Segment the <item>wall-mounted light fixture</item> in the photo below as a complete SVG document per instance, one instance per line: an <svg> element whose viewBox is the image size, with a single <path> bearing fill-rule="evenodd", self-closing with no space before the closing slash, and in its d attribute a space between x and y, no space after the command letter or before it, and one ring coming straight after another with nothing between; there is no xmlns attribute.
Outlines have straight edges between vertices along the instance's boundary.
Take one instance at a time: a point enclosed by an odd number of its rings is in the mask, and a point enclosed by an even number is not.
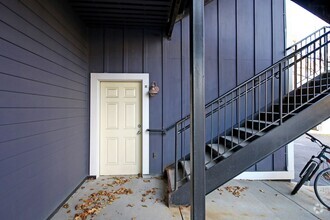
<svg viewBox="0 0 330 220"><path fill-rule="evenodd" d="M154 96L158 94L159 90L159 88L154 80L151 85L149 90L149 94L150 96Z"/></svg>

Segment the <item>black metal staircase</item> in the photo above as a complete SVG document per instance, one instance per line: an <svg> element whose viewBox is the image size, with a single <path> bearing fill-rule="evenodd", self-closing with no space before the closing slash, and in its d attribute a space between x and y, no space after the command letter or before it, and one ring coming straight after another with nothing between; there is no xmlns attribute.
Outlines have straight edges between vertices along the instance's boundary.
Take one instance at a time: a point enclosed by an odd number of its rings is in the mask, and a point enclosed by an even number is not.
<svg viewBox="0 0 330 220"><path fill-rule="evenodd" d="M330 117L330 77L328 60L329 50L330 28L324 27L288 49L288 55L262 72L206 105L205 109L206 135L205 153L206 185L206 194L214 190L285 145L292 141L313 127ZM188 116L175 123L175 163L166 169L169 187L169 205L185 205L190 203L190 168L189 151L190 129L190 117Z"/></svg>

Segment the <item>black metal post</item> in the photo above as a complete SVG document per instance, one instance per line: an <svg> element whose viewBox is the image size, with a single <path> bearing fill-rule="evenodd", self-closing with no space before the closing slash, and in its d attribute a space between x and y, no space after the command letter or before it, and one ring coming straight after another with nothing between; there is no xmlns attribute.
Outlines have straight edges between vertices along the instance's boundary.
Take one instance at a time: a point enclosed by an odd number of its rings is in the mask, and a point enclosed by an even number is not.
<svg viewBox="0 0 330 220"><path fill-rule="evenodd" d="M190 17L190 70L191 96L190 100L191 104L191 179L191 220L198 220L205 219L205 143L205 93L204 52L204 0L191 0Z"/></svg>
<svg viewBox="0 0 330 220"><path fill-rule="evenodd" d="M279 124L281 125L283 121L283 93L282 88L283 84L282 79L283 79L282 74L282 63L279 63L279 105L280 109L279 110L280 120ZM290 110L287 111L290 112Z"/></svg>

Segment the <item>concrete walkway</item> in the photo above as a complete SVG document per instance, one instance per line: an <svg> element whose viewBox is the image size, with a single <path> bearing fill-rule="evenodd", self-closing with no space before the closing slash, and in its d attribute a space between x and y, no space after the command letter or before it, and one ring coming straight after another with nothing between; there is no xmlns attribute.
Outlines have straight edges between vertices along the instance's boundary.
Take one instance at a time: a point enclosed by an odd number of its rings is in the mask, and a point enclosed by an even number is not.
<svg viewBox="0 0 330 220"><path fill-rule="evenodd" d="M189 207L168 208L166 204L166 182L160 178L117 177L101 177L95 180L87 180L57 213L52 219L54 220L77 219L84 219L84 214L93 213L95 215L87 215L87 219L102 220L100 219L147 220L152 220L156 219L160 220L177 219L189 219ZM291 196L290 193L295 184L289 182L269 181L254 181L232 180L225 185L209 194L206 198L207 219L297 219L301 220L322 219L330 219L330 212L321 207L314 194L312 187L303 186L296 196Z"/></svg>

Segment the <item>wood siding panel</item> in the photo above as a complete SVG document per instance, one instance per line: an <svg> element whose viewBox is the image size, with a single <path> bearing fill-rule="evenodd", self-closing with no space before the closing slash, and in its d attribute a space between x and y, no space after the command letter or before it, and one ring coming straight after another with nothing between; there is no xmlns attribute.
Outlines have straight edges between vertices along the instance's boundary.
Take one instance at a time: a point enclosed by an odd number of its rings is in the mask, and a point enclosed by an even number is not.
<svg viewBox="0 0 330 220"><path fill-rule="evenodd" d="M163 38L160 31L154 30L145 30L144 37L144 72L150 73L150 82L151 84L154 80L160 88L161 88L158 95L150 98L150 107L149 112L150 116L149 121L150 128L158 129L163 127L162 117L163 111L163 105L162 100L163 92L163 88L162 59L163 61L162 52L162 44L158 43L161 42ZM150 164L153 164L150 167L150 173L163 173L163 168L162 157L163 153L162 134L158 133L150 133Z"/></svg>
<svg viewBox="0 0 330 220"><path fill-rule="evenodd" d="M220 35L220 40L219 51L220 55L219 59L220 71L219 73L220 77L219 82L220 80L220 95L233 88L236 86L237 79L236 58L236 1L228 0L219 0L219 20L220 22L218 31Z"/></svg>
<svg viewBox="0 0 330 220"><path fill-rule="evenodd" d="M123 42L124 40L123 35L124 37L124 31L121 29L107 29L105 30L104 43L104 50L107 51L113 51L110 53L106 52L104 55L105 72L116 73L124 72L123 69L124 65L123 54L124 50L124 46Z"/></svg>
<svg viewBox="0 0 330 220"><path fill-rule="evenodd" d="M237 83L240 84L252 77L254 74L254 18L253 13L254 15L254 6L253 1L238 1L237 4Z"/></svg>
<svg viewBox="0 0 330 220"><path fill-rule="evenodd" d="M213 82L219 82L218 65L218 29L216 28L217 22L217 1L212 1L209 6L205 8L205 31L205 42L207 42L205 45L205 102L207 103L213 100L218 97L219 84Z"/></svg>
<svg viewBox="0 0 330 220"><path fill-rule="evenodd" d="M88 175L89 141L89 88L87 30L77 20L65 1L9 0L3 0L0 4L0 68L0 177L1 186L0 212L3 219L46 219L78 184Z"/></svg>
<svg viewBox="0 0 330 220"><path fill-rule="evenodd" d="M283 17L284 1L260 0L214 0L205 7L205 58L206 100L208 102L231 89L256 74L261 70L269 66L272 62L284 55L283 44L284 40ZM150 99L150 128L166 128L181 118L189 114L190 110L189 32L189 31L189 16L176 23L171 40L162 37L160 30L149 31L144 29L101 28L90 30L91 65L91 72L147 72L150 76L150 83L155 80L160 88L160 93ZM162 172L166 166L174 162L174 129L165 135L150 133L150 170L153 174ZM244 119L241 107L245 103L239 102L226 109L228 116L226 120L227 126L231 120L235 121ZM260 166L253 166L251 170L263 171L264 170L275 169L274 159L269 159ZM277 160L285 160L285 156L281 154ZM185 144L187 153L189 150L189 141ZM277 162L276 167L281 167L281 162ZM251 105L248 112L251 113ZM207 137L211 137L208 132Z"/></svg>
<svg viewBox="0 0 330 220"><path fill-rule="evenodd" d="M170 41L166 40L163 41L163 47L165 51L164 56L163 89L163 125L165 128L171 126L177 121L181 119L181 59L182 55L181 50L181 21L173 28L172 38ZM163 159L165 166L173 163L175 154L174 147L175 139L174 130L172 129L168 135L164 136L163 141L164 146L163 151Z"/></svg>

